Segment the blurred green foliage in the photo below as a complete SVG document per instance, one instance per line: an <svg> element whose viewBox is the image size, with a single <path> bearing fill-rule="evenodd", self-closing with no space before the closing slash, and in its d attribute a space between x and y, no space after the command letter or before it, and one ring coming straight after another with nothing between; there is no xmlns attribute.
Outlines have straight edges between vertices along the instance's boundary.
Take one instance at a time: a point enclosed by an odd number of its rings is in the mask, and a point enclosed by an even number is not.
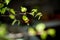
<svg viewBox="0 0 60 40"><path fill-rule="evenodd" d="M5 36L7 32L6 28L6 24L0 24L0 37L4 37Z"/></svg>
<svg viewBox="0 0 60 40"><path fill-rule="evenodd" d="M7 6L9 4L11 0L4 0Z"/></svg>
<svg viewBox="0 0 60 40"><path fill-rule="evenodd" d="M43 31L41 35L40 33L40 35L42 39L42 40L46 40L47 36L48 35L46 31Z"/></svg>
<svg viewBox="0 0 60 40"><path fill-rule="evenodd" d="M2 7L1 14L5 14L5 13L7 9L7 7L3 8Z"/></svg>
<svg viewBox="0 0 60 40"><path fill-rule="evenodd" d="M2 3L0 3L0 8L4 7L4 4Z"/></svg>
<svg viewBox="0 0 60 40"><path fill-rule="evenodd" d="M33 29L35 28L29 27L28 30L29 35L32 36L36 36L36 31Z"/></svg>
<svg viewBox="0 0 60 40"><path fill-rule="evenodd" d="M48 28L47 32L50 36L55 37L56 32L55 29L51 29L53 28L49 29Z"/></svg>
<svg viewBox="0 0 60 40"><path fill-rule="evenodd" d="M41 23L40 23L36 25L36 30L39 31L44 31L44 30L46 26L45 24Z"/></svg>

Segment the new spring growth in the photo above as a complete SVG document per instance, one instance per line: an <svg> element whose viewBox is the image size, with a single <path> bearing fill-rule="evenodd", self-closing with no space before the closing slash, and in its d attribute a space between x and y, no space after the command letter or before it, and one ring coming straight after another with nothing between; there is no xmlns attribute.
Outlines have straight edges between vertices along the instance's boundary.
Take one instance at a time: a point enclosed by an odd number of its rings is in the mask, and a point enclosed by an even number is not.
<svg viewBox="0 0 60 40"><path fill-rule="evenodd" d="M27 10L27 8L25 7L21 7L21 12L26 12Z"/></svg>

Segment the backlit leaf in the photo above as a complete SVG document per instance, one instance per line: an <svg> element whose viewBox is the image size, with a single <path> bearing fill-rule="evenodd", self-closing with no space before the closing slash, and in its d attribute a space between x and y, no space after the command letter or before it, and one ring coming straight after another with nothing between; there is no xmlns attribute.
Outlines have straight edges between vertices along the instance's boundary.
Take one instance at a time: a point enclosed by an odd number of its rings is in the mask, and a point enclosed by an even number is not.
<svg viewBox="0 0 60 40"><path fill-rule="evenodd" d="M27 8L23 7L21 7L21 12L26 12L27 10Z"/></svg>
<svg viewBox="0 0 60 40"><path fill-rule="evenodd" d="M55 29L48 29L47 32L50 36L54 37L56 32Z"/></svg>
<svg viewBox="0 0 60 40"><path fill-rule="evenodd" d="M44 31L45 27L45 24L41 23L40 23L36 25L36 30L39 32Z"/></svg>
<svg viewBox="0 0 60 40"><path fill-rule="evenodd" d="M11 0L5 0L6 5L8 5L9 4Z"/></svg>
<svg viewBox="0 0 60 40"><path fill-rule="evenodd" d="M34 16L36 14L33 12L31 12L30 15Z"/></svg>
<svg viewBox="0 0 60 40"><path fill-rule="evenodd" d="M40 35L43 40L46 40L47 36L46 30L45 32L44 30L42 34L40 34Z"/></svg>
<svg viewBox="0 0 60 40"><path fill-rule="evenodd" d="M32 12L30 13L33 17L35 14L36 11L37 13L37 9L32 9Z"/></svg>
<svg viewBox="0 0 60 40"><path fill-rule="evenodd" d="M37 12L37 9L32 9L32 12Z"/></svg>
<svg viewBox="0 0 60 40"><path fill-rule="evenodd" d="M11 19L15 19L15 15L10 14L9 16Z"/></svg>
<svg viewBox="0 0 60 40"><path fill-rule="evenodd" d="M27 16L25 15L23 15L22 19L26 22L24 23L28 23L29 20Z"/></svg>
<svg viewBox="0 0 60 40"><path fill-rule="evenodd" d="M10 11L12 14L16 14L15 13L14 9L10 9Z"/></svg>
<svg viewBox="0 0 60 40"><path fill-rule="evenodd" d="M28 30L29 35L31 36L35 36L36 34L35 30L34 29L30 27Z"/></svg>
<svg viewBox="0 0 60 40"><path fill-rule="evenodd" d="M12 23L13 26L17 20L15 19Z"/></svg>
<svg viewBox="0 0 60 40"><path fill-rule="evenodd" d="M1 24L0 27L0 37L6 36L4 35L7 33L6 29L6 25L5 24Z"/></svg>
<svg viewBox="0 0 60 40"><path fill-rule="evenodd" d="M37 13L35 17L39 16L38 19L39 20L41 18L42 14L40 11L39 13Z"/></svg>

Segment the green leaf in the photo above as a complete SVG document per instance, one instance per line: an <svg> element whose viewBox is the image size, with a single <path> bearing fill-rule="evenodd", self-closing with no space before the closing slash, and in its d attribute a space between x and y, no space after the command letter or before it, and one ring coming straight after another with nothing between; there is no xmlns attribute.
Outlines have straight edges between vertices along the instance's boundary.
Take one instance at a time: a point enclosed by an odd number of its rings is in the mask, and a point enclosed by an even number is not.
<svg viewBox="0 0 60 40"><path fill-rule="evenodd" d="M42 23L40 23L36 25L36 30L39 32L44 31L46 25Z"/></svg>
<svg viewBox="0 0 60 40"><path fill-rule="evenodd" d="M11 0L5 0L6 5L8 5L9 4Z"/></svg>
<svg viewBox="0 0 60 40"><path fill-rule="evenodd" d="M22 18L25 23L28 23L29 21L28 17L25 15L24 14Z"/></svg>
<svg viewBox="0 0 60 40"><path fill-rule="evenodd" d="M12 23L13 26L17 20L15 19Z"/></svg>
<svg viewBox="0 0 60 40"><path fill-rule="evenodd" d="M30 27L28 30L29 35L31 36L35 36L36 35L36 31L32 28Z"/></svg>
<svg viewBox="0 0 60 40"><path fill-rule="evenodd" d="M42 14L40 11L39 13L37 13L35 17L39 16L38 19L39 20L41 18Z"/></svg>
<svg viewBox="0 0 60 40"><path fill-rule="evenodd" d="M14 25L17 21L19 26L20 23L20 20L13 19L15 20L12 22L12 25Z"/></svg>
<svg viewBox="0 0 60 40"><path fill-rule="evenodd" d="M0 27L0 37L6 36L4 35L7 33L6 26L5 24L1 24Z"/></svg>
<svg viewBox="0 0 60 40"><path fill-rule="evenodd" d="M21 12L26 12L27 10L27 8L23 7L21 7Z"/></svg>
<svg viewBox="0 0 60 40"><path fill-rule="evenodd" d="M30 15L34 16L36 14L33 12L31 12Z"/></svg>
<svg viewBox="0 0 60 40"><path fill-rule="evenodd" d="M15 15L10 14L9 16L11 19L15 19Z"/></svg>
<svg viewBox="0 0 60 40"><path fill-rule="evenodd" d="M56 32L55 29L48 29L47 32L50 36L54 37Z"/></svg>
<svg viewBox="0 0 60 40"><path fill-rule="evenodd" d="M45 40L46 40L47 36L47 34L45 30L42 34L40 34L42 39Z"/></svg>
<svg viewBox="0 0 60 40"><path fill-rule="evenodd" d="M37 9L32 9L32 13L31 11L30 15L34 16L37 11Z"/></svg>
<svg viewBox="0 0 60 40"><path fill-rule="evenodd" d="M15 13L14 9L10 9L10 11L12 14L16 14Z"/></svg>
<svg viewBox="0 0 60 40"><path fill-rule="evenodd" d="M0 37L3 36L5 36L6 32L6 29L2 27L0 27Z"/></svg>
<svg viewBox="0 0 60 40"><path fill-rule="evenodd" d="M2 8L1 13L2 14L4 14L6 12L7 8L5 7L6 8Z"/></svg>
<svg viewBox="0 0 60 40"><path fill-rule="evenodd" d="M37 9L32 9L32 12L37 12Z"/></svg>
<svg viewBox="0 0 60 40"><path fill-rule="evenodd" d="M22 18L24 21L28 20L28 17L24 15L23 16Z"/></svg>
<svg viewBox="0 0 60 40"><path fill-rule="evenodd" d="M4 7L4 4L0 3L0 8Z"/></svg>

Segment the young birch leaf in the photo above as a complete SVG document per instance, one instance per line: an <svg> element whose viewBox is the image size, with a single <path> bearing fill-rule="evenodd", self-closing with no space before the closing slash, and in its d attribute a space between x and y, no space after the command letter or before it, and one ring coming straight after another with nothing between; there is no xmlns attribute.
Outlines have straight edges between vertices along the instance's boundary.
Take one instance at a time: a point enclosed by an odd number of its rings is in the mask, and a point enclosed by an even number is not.
<svg viewBox="0 0 60 40"><path fill-rule="evenodd" d="M12 23L13 26L17 20L15 19Z"/></svg>
<svg viewBox="0 0 60 40"><path fill-rule="evenodd" d="M50 36L54 37L56 32L54 29L48 29L47 32Z"/></svg>
<svg viewBox="0 0 60 40"><path fill-rule="evenodd" d="M32 9L32 12L37 12L37 9Z"/></svg>
<svg viewBox="0 0 60 40"><path fill-rule="evenodd" d="M38 19L39 20L41 18L42 14L40 11L39 13L37 13L35 17L39 16Z"/></svg>
<svg viewBox="0 0 60 40"><path fill-rule="evenodd" d="M8 16L12 19L15 19L15 16L11 14Z"/></svg>
<svg viewBox="0 0 60 40"><path fill-rule="evenodd" d="M22 19L26 22L24 23L28 23L29 20L27 16L23 15Z"/></svg>
<svg viewBox="0 0 60 40"><path fill-rule="evenodd" d="M23 7L21 7L21 12L26 12L27 10L27 8Z"/></svg>
<svg viewBox="0 0 60 40"><path fill-rule="evenodd" d="M32 28L30 28L29 27L28 32L30 36L35 36L36 35L36 31Z"/></svg>
<svg viewBox="0 0 60 40"><path fill-rule="evenodd" d="M2 8L1 13L2 14L4 14L5 13L7 8L5 7L6 8Z"/></svg>
<svg viewBox="0 0 60 40"><path fill-rule="evenodd" d="M44 31L45 27L45 24L41 23L40 23L36 25L36 30L39 32Z"/></svg>
<svg viewBox="0 0 60 40"><path fill-rule="evenodd" d="M31 11L30 15L34 16L37 11L37 9L32 9L32 13Z"/></svg>
<svg viewBox="0 0 60 40"><path fill-rule="evenodd" d="M34 16L35 13L33 12L31 12L30 15Z"/></svg>
<svg viewBox="0 0 60 40"><path fill-rule="evenodd" d="M14 9L10 9L10 11L12 14L16 14L15 13Z"/></svg>
<svg viewBox="0 0 60 40"><path fill-rule="evenodd" d="M1 24L0 27L0 37L6 36L4 35L7 33L6 29L6 25L5 24Z"/></svg>
<svg viewBox="0 0 60 40"><path fill-rule="evenodd" d="M8 5L9 4L11 0L5 0L6 5Z"/></svg>
<svg viewBox="0 0 60 40"><path fill-rule="evenodd" d="M46 30L45 32L44 30L42 34L40 34L40 35L43 40L46 40L47 36Z"/></svg>
<svg viewBox="0 0 60 40"><path fill-rule="evenodd" d="M6 31L5 28L1 27L0 28L0 37L3 36L5 36Z"/></svg>

